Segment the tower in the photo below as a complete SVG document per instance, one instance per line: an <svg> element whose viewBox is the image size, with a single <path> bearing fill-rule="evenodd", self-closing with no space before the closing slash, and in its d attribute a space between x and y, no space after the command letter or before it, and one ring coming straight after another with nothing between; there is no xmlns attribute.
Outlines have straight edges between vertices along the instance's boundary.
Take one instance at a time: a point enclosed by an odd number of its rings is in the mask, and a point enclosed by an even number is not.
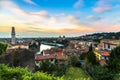
<svg viewBox="0 0 120 80"><path fill-rule="evenodd" d="M15 28L13 27L12 26L11 38L11 44L15 44L16 42L15 32Z"/></svg>

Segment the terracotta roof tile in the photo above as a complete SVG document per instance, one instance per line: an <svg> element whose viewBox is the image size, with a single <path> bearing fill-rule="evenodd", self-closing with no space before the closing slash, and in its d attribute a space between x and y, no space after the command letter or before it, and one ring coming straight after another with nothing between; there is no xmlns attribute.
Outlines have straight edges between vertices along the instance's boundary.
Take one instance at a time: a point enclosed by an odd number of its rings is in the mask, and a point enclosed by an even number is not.
<svg viewBox="0 0 120 80"><path fill-rule="evenodd" d="M40 54L36 55L35 56L35 60L40 60L51 59L55 59L55 56L51 55L47 56L39 55Z"/></svg>
<svg viewBox="0 0 120 80"><path fill-rule="evenodd" d="M110 53L106 51L104 51L103 53L102 51L102 56L110 56Z"/></svg>

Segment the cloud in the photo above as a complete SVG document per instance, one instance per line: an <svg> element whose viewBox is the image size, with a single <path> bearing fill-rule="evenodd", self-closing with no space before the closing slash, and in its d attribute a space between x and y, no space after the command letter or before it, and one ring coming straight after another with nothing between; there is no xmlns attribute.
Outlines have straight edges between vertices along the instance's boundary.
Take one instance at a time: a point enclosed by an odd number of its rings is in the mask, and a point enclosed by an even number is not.
<svg viewBox="0 0 120 80"><path fill-rule="evenodd" d="M33 30L37 32L42 30L42 32L46 32L46 33L50 32L55 33L64 33L68 32L64 30L68 30L69 34L71 32L77 33L81 32L85 30L87 30L91 31L93 29L89 27L84 24L83 24L79 22L79 18L73 15L68 15L63 13L54 15L51 16L46 10L42 10L37 12L27 12L22 10L18 5L11 1L5 1L5 2L3 1L4 4L8 4L6 5L2 5L2 8L5 8L6 11L9 11L8 15L4 14L4 16L7 16L5 17L4 17L2 22L4 23L9 22L11 22L7 24L10 26L12 26L13 23L16 28L17 26L17 30L18 32L22 31L20 32L27 30L31 30L29 31ZM9 16L11 21L8 20L8 18ZM3 15L2 13L0 17L3 16ZM9 5L12 7L7 6ZM71 30L76 30L74 31ZM34 30L33 28L34 26Z"/></svg>
<svg viewBox="0 0 120 80"><path fill-rule="evenodd" d="M103 20L103 18L98 16L92 15L88 16L87 19L90 20L95 20L92 24L88 25L84 24L80 22L80 18L74 15L62 13L53 15L49 15L51 14L49 12L45 10L41 10L36 12L27 12L23 10L15 3L9 0L6 1L2 0L4 1L0 1L0 6L4 9L3 13L0 14L0 18L3 20L0 20L0 23L1 27L7 26L6 27L10 26L8 27L10 28L1 28L0 31L3 31L10 32L11 28L11 26L15 26L17 32L23 32L28 33L27 37L28 36L30 31L31 35L33 34L39 36L44 35L49 36L65 34L68 35L79 35L83 33L90 33L100 31L112 31L113 26L116 27L113 30L119 30L120 25L116 24L118 25L114 26L116 25L112 25ZM110 30L109 28L110 26ZM25 33L24 35L26 35ZM4 13L6 14L3 14Z"/></svg>
<svg viewBox="0 0 120 80"><path fill-rule="evenodd" d="M104 31L111 32L109 31L114 32L120 31L120 24L118 23L119 24L114 24L104 28Z"/></svg>
<svg viewBox="0 0 120 80"><path fill-rule="evenodd" d="M15 3L10 0L0 0L0 7L3 8L4 7L5 8L9 8L7 7L11 8L9 7L15 8L13 7L18 8L18 4L17 6Z"/></svg>
<svg viewBox="0 0 120 80"><path fill-rule="evenodd" d="M42 10L38 12L33 12L29 14L40 16L48 18L50 16L48 12L44 10Z"/></svg>
<svg viewBox="0 0 120 80"><path fill-rule="evenodd" d="M95 21L103 19L102 17L99 17L92 15L89 16L88 15L86 19L89 20Z"/></svg>
<svg viewBox="0 0 120 80"><path fill-rule="evenodd" d="M96 3L96 7L93 8L93 11L99 13L101 13L109 11L112 9L111 2L111 0L100 0Z"/></svg>
<svg viewBox="0 0 120 80"><path fill-rule="evenodd" d="M78 0L76 3L75 1L74 8L77 8L83 5L84 1L83 3L83 0Z"/></svg>
<svg viewBox="0 0 120 80"><path fill-rule="evenodd" d="M103 7L97 7L93 9L94 12L101 13L106 12L111 10L111 7L109 6L105 6Z"/></svg>
<svg viewBox="0 0 120 80"><path fill-rule="evenodd" d="M38 5L36 3L31 0L24 0L25 2L33 5Z"/></svg>

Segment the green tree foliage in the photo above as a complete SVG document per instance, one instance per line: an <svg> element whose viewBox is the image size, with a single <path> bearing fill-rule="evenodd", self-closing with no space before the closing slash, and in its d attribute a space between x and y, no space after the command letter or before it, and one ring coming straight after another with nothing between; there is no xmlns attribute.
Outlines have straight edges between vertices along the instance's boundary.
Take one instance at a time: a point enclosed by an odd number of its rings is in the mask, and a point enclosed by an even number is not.
<svg viewBox="0 0 120 80"><path fill-rule="evenodd" d="M52 70L53 72L56 68L56 65L52 63L50 63L52 62L48 60L44 60L40 63L40 67L38 69L41 71L45 72L52 73Z"/></svg>
<svg viewBox="0 0 120 80"><path fill-rule="evenodd" d="M88 52L85 60L86 64L90 65L88 64L93 65L97 64L96 56L95 56L94 52Z"/></svg>
<svg viewBox="0 0 120 80"><path fill-rule="evenodd" d="M18 63L17 62L17 51L15 50L13 54L13 63L14 67L16 67Z"/></svg>
<svg viewBox="0 0 120 80"><path fill-rule="evenodd" d="M81 66L80 61L80 60L77 55L74 55L70 56L68 60L69 64L76 67L80 67Z"/></svg>
<svg viewBox="0 0 120 80"><path fill-rule="evenodd" d="M89 48L89 52L92 52L93 50L92 43Z"/></svg>
<svg viewBox="0 0 120 80"><path fill-rule="evenodd" d="M35 43L30 44L32 43L29 43L29 49L34 50L35 50L39 51L40 47L40 43L38 42L33 42ZM38 43L38 44L37 45L37 43Z"/></svg>
<svg viewBox="0 0 120 80"><path fill-rule="evenodd" d="M94 68L93 68L91 76L92 76L93 80L113 80L113 75L109 70L108 68L104 66L105 67L101 66L94 66Z"/></svg>
<svg viewBox="0 0 120 80"><path fill-rule="evenodd" d="M80 68L76 67L69 67L66 71L66 72L63 78L65 79L63 80L91 80L91 77L87 74Z"/></svg>
<svg viewBox="0 0 120 80"><path fill-rule="evenodd" d="M111 51L109 60L108 65L108 66L110 70L111 71L116 74L119 73L120 73L120 46L117 47Z"/></svg>
<svg viewBox="0 0 120 80"><path fill-rule="evenodd" d="M87 57L87 52L85 52L80 55L80 60L85 60L86 55Z"/></svg>
<svg viewBox="0 0 120 80"><path fill-rule="evenodd" d="M35 66L37 71L40 71L45 72L51 74L53 74L55 76L63 76L65 74L67 67L68 66L63 64L62 66L60 65L58 64L60 63L55 62L57 63L51 63L51 61L49 60L45 60L40 62L40 67L36 66Z"/></svg>
<svg viewBox="0 0 120 80"><path fill-rule="evenodd" d="M120 80L120 72L118 73L114 76L114 80Z"/></svg>
<svg viewBox="0 0 120 80"><path fill-rule="evenodd" d="M96 80L120 80L120 46L117 47L111 51L110 56L108 62L108 64L107 65L103 67L104 66L100 66L96 65L91 68L90 67L91 72L92 73L90 73L93 79Z"/></svg>
<svg viewBox="0 0 120 80"><path fill-rule="evenodd" d="M116 48L112 50L110 56L110 60L115 59L113 58L118 58L119 60L120 56L120 46L117 46Z"/></svg>
<svg viewBox="0 0 120 80"><path fill-rule="evenodd" d="M70 66L63 65L62 68L56 69L54 73L55 76L61 76L65 75L66 71L69 67Z"/></svg>
<svg viewBox="0 0 120 80"><path fill-rule="evenodd" d="M8 44L1 42L0 43L0 55L5 53L8 46Z"/></svg>
<svg viewBox="0 0 120 80"><path fill-rule="evenodd" d="M12 79L21 80L64 80L61 78L52 76L42 72L39 72L33 73L27 70L29 69L25 68L21 68L19 67L13 68L9 67L3 64L0 64L0 80L14 80Z"/></svg>
<svg viewBox="0 0 120 80"><path fill-rule="evenodd" d="M97 60L94 52L93 53L92 44L89 48L89 50L86 57L85 61L87 65L93 65L97 64Z"/></svg>

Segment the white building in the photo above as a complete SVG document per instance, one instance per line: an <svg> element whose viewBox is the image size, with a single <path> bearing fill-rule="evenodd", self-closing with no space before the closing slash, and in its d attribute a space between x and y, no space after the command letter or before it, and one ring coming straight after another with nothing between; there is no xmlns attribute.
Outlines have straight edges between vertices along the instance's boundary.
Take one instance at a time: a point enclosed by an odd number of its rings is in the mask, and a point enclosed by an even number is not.
<svg viewBox="0 0 120 80"><path fill-rule="evenodd" d="M52 49L50 48L55 48L55 46L45 44L41 44L40 47L40 52L42 52L43 50Z"/></svg>
<svg viewBox="0 0 120 80"><path fill-rule="evenodd" d="M63 47L63 45L59 44L52 43L42 42L40 46L40 53L44 50L51 49L52 48L56 48Z"/></svg>

